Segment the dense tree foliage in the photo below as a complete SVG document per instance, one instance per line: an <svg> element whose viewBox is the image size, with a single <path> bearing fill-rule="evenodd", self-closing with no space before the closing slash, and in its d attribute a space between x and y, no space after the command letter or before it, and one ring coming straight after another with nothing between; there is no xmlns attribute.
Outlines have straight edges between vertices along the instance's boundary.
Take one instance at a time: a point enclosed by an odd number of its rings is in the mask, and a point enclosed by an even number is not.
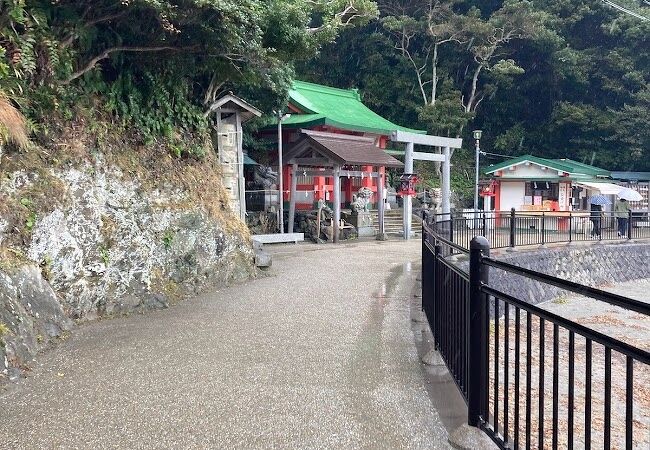
<svg viewBox="0 0 650 450"><path fill-rule="evenodd" d="M207 130L210 123L204 112L220 93L233 89L268 111L281 105L298 63L298 77L342 87L361 87L366 102L380 113L397 122L438 134L468 138L472 129L484 129L483 147L490 152L512 155L528 152L546 156L566 156L617 169L650 170L650 22L642 19L650 14L648 3L636 0L616 0L641 17L624 13L598 0L169 0L0 0L0 107L19 129L21 111L30 127L39 129L53 113L70 118L81 107L110 116L115 124L135 125L147 140L185 130ZM0 139L25 141L0 127ZM472 153L467 149L456 156L459 168Z"/></svg>
<svg viewBox="0 0 650 450"><path fill-rule="evenodd" d="M206 129L207 121L204 112L221 92L234 89L254 95L256 103L269 108L282 102L293 75L293 63L313 56L320 46L334 39L341 28L371 20L377 16L377 4L368 0L6 0L0 0L0 94L8 98L36 125L53 112L69 116L79 105L98 106L122 123L136 126L149 138L170 134L178 128L193 130Z"/></svg>
<svg viewBox="0 0 650 450"><path fill-rule="evenodd" d="M615 169L650 170L650 132L647 125L650 115L650 22L615 9L598 0L515 0L495 1L453 0L389 1L379 1L381 18L363 27L345 31L334 44L325 47L316 60L301 65L299 75L310 80L348 87L359 85L368 104L394 121L449 136L464 136L471 147L471 129L484 129L483 148L490 152L511 155L530 153L553 157L569 157ZM650 17L650 7L637 0L619 0L619 4L642 16ZM462 166L462 157L471 160L471 151L464 151L457 163Z"/></svg>

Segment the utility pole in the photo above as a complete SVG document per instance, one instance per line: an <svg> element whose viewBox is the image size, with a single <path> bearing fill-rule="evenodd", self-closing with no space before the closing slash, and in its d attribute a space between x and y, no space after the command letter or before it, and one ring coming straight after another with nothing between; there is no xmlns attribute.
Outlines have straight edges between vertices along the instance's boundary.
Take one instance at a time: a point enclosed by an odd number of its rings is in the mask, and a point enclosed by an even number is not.
<svg viewBox="0 0 650 450"><path fill-rule="evenodd" d="M412 211L412 199L410 195L403 196L403 206L404 210L403 219L403 238L408 241L411 237ZM413 175L414 159L414 144L411 142L406 143L404 169L404 174ZM379 178L379 182L381 182L381 178ZM383 199L379 200L383 202Z"/></svg>
<svg viewBox="0 0 650 450"><path fill-rule="evenodd" d="M282 127L282 121L290 117L290 114L284 114L279 109L276 113L278 117L278 177L279 199L279 217L278 221L280 234L284 234L284 221L283 198L283 150Z"/></svg>
<svg viewBox="0 0 650 450"><path fill-rule="evenodd" d="M478 212L478 203L479 181L479 169L480 147L480 141L482 134L482 130L476 130L472 132L475 140L475 176L474 199L474 207L475 219Z"/></svg>

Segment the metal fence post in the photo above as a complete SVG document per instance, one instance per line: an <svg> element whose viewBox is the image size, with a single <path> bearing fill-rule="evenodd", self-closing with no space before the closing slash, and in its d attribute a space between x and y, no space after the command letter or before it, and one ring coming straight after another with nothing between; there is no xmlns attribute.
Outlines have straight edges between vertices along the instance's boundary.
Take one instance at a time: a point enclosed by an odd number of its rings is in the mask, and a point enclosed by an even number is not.
<svg viewBox="0 0 650 450"><path fill-rule="evenodd" d="M573 243L572 242L572 232L573 228L572 221L572 214L570 210L569 213L569 244Z"/></svg>
<svg viewBox="0 0 650 450"><path fill-rule="evenodd" d="M421 276L422 296L421 294L422 303L421 307L428 319L430 314L430 307L429 302L432 294L431 289L432 274L433 268L431 258L431 252L427 245L428 236L427 225L429 215L429 211L423 211L422 230L422 245L421 249L422 253L422 263Z"/></svg>
<svg viewBox="0 0 650 450"><path fill-rule="evenodd" d="M453 215L450 211L449 216L449 227L450 233L449 240L450 242L454 242L454 220Z"/></svg>
<svg viewBox="0 0 650 450"><path fill-rule="evenodd" d="M631 208L628 212L628 216L627 231L628 237L627 235L628 240L631 240L632 238L632 228L633 230L632 223L632 211Z"/></svg>
<svg viewBox="0 0 650 450"><path fill-rule="evenodd" d="M599 244L601 240L602 242L602 236L605 224L605 220L606 218L605 213L601 211L598 216L599 226L599 233L598 238Z"/></svg>
<svg viewBox="0 0 650 450"><path fill-rule="evenodd" d="M482 224L483 236L487 237L487 224L486 215L487 214L483 213L482 218Z"/></svg>
<svg viewBox="0 0 650 450"><path fill-rule="evenodd" d="M423 269L424 267L424 258L426 246L425 244L427 237L427 227L426 229L429 213L429 212L423 209L422 214L422 255Z"/></svg>
<svg viewBox="0 0 650 450"><path fill-rule="evenodd" d="M432 258L432 276L431 287L432 291L431 296L431 302L432 306L431 310L432 318L432 323L430 323L430 328L434 338L434 345L436 349L439 349L440 337L440 330L441 326L439 322L440 321L439 308L439 298L437 294L440 288L440 281L438 278L438 269L439 259L442 252L442 246L436 241L434 248L434 252Z"/></svg>
<svg viewBox="0 0 650 450"><path fill-rule="evenodd" d="M469 376L468 385L468 425L478 427L487 407L484 398L487 391L487 359L488 301L488 296L481 292L481 286L488 283L489 279L488 267L481 262L482 256L489 256L490 248L488 240L484 237L478 236L473 238L470 244L470 265L469 270L470 286L469 309L468 369Z"/></svg>
<svg viewBox="0 0 650 450"><path fill-rule="evenodd" d="M515 239L515 222L516 218L515 213L515 208L511 208L510 221L510 248L514 248L516 244Z"/></svg>

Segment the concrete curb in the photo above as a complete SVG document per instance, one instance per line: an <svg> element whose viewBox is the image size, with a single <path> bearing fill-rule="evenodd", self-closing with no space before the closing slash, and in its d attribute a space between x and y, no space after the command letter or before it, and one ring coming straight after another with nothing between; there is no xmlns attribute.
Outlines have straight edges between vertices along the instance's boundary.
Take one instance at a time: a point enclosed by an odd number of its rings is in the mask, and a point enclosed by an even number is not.
<svg viewBox="0 0 650 450"><path fill-rule="evenodd" d="M449 435L448 441L453 448L460 450L490 450L498 448L494 442L482 431L478 428L464 424L459 427Z"/></svg>
<svg viewBox="0 0 650 450"><path fill-rule="evenodd" d="M422 363L429 366L444 366L445 364L439 352L432 348L422 357Z"/></svg>

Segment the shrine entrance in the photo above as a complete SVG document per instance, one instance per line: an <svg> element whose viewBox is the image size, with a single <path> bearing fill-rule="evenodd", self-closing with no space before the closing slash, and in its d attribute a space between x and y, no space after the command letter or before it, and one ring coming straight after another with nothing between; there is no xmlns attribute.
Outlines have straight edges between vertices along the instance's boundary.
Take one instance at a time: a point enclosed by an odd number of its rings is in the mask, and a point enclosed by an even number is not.
<svg viewBox="0 0 650 450"><path fill-rule="evenodd" d="M406 144L406 149L404 153L405 162L404 167L404 176L413 176L413 164L414 160L438 161L442 163L442 209L443 217L450 214L450 199L451 193L450 184L451 148L457 149L462 147L462 139L458 138L451 138L425 135L403 131L394 131L391 135L392 142L401 142ZM404 239L407 240L411 238L412 221L412 194L407 191L404 196L403 222L404 228ZM414 149L415 144L430 147L439 148L443 149L443 153L416 152Z"/></svg>
<svg viewBox="0 0 650 450"><path fill-rule="evenodd" d="M372 192L370 202L376 201L378 207L379 233L377 238L385 239L384 220L384 211L385 167L402 168L403 164L376 146L373 138L304 130L301 130L301 138L283 153L283 160L291 167L290 178L288 232L293 232L296 209L298 177L325 177L324 185L331 186L331 198L328 198L330 190L326 189L325 201L331 201L333 208L333 242L338 243L341 229L342 178L347 179L345 192L349 191L352 185L351 180L355 178L377 179L377 192Z"/></svg>

